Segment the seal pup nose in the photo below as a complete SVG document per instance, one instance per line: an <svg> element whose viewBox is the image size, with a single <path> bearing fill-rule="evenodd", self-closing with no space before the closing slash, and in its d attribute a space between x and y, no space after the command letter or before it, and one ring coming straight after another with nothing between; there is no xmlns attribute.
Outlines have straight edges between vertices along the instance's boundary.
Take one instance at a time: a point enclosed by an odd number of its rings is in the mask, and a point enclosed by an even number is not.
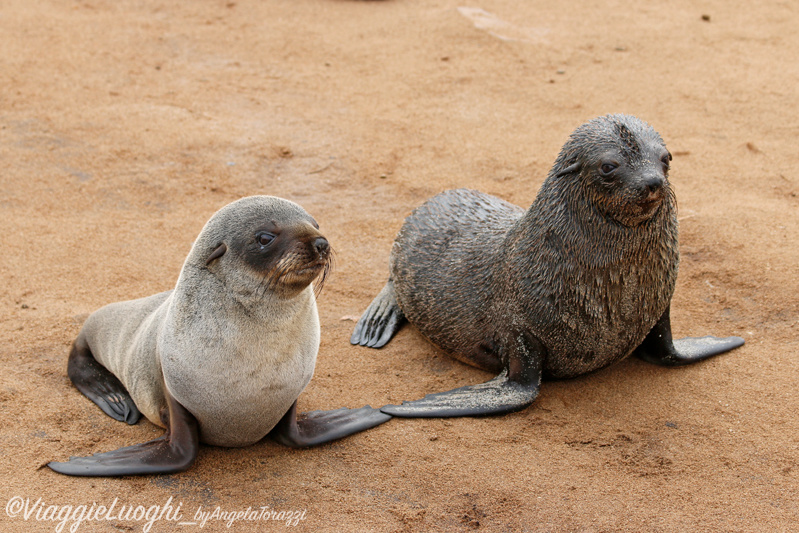
<svg viewBox="0 0 799 533"><path fill-rule="evenodd" d="M654 174L643 176L640 183L640 190L649 198L653 198L659 195L665 186L665 180L662 175Z"/></svg>
<svg viewBox="0 0 799 533"><path fill-rule="evenodd" d="M313 246L316 252L323 258L327 257L329 255L330 249L329 243L326 238L320 236L316 238L313 242Z"/></svg>
<svg viewBox="0 0 799 533"><path fill-rule="evenodd" d="M654 177L645 184L647 188L650 192L657 192L662 188L664 184L664 180L660 177Z"/></svg>

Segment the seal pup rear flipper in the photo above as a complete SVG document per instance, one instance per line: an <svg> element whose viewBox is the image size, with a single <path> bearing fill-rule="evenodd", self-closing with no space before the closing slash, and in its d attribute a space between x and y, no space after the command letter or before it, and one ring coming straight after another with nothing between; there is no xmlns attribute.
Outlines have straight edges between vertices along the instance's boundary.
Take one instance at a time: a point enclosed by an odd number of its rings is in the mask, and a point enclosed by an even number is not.
<svg viewBox="0 0 799 533"><path fill-rule="evenodd" d="M341 408L329 411L314 411L302 414L297 418L296 400L283 417L268 435L281 444L296 448L314 446L335 440L379 425L391 419L391 416L369 406L356 409Z"/></svg>
<svg viewBox="0 0 799 533"><path fill-rule="evenodd" d="M518 411L532 404L538 395L542 376L542 365L546 355L546 348L538 339L527 333L522 333L512 337L514 341L506 366L494 379L481 384L464 386L445 392L429 394L419 400L404 402L400 405L388 405L381 408L382 412L399 417L423 417L427 418L494 415Z"/></svg>
<svg viewBox="0 0 799 533"><path fill-rule="evenodd" d="M137 423L141 415L132 398L120 380L98 362L93 356L83 335L79 335L72 347L68 360L67 373L76 388L99 407L105 413L116 420L125 422L131 425Z"/></svg>
<svg viewBox="0 0 799 533"><path fill-rule="evenodd" d="M397 301L393 280L389 279L385 286L375 298L361 317L356 325L350 340L351 344L377 348L384 347L406 321L405 315L400 308Z"/></svg>
<svg viewBox="0 0 799 533"><path fill-rule="evenodd" d="M199 448L199 433L198 424L194 416L174 399L165 388L168 413L166 433L158 439L87 457L72 457L66 462L51 462L46 465L56 472L74 476L115 476L176 473L187 470L193 463L197 456Z"/></svg>
<svg viewBox="0 0 799 533"><path fill-rule="evenodd" d="M645 361L663 366L680 366L697 362L728 351L743 345L745 341L739 337L731 337L721 338L710 336L698 338L686 338L673 340L670 323L670 305L641 344L634 352L636 356Z"/></svg>

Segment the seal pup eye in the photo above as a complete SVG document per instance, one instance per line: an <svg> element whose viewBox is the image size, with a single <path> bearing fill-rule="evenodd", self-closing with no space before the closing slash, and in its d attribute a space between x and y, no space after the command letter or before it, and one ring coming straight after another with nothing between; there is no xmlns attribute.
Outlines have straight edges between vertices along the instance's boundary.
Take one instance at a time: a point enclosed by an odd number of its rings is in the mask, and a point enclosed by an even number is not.
<svg viewBox="0 0 799 533"><path fill-rule="evenodd" d="M272 243L276 237L272 234L267 232L259 232L256 236L256 241L260 246L265 247Z"/></svg>
<svg viewBox="0 0 799 533"><path fill-rule="evenodd" d="M667 153L661 158L661 162L665 170L669 170L670 166L670 162L672 159L671 153Z"/></svg>
<svg viewBox="0 0 799 533"><path fill-rule="evenodd" d="M606 177L613 173L618 167L618 165L614 163L607 162L600 165L600 173Z"/></svg>

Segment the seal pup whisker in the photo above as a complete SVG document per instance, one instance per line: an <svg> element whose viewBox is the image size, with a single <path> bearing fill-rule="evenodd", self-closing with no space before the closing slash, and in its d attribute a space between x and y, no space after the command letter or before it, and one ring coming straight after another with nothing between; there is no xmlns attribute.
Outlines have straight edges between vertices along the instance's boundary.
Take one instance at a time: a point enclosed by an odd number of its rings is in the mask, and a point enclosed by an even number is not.
<svg viewBox="0 0 799 533"><path fill-rule="evenodd" d="M331 248L330 248L327 261L324 263L322 271L314 281L314 293L316 298L318 299L324 287L326 281L335 264L335 251Z"/></svg>

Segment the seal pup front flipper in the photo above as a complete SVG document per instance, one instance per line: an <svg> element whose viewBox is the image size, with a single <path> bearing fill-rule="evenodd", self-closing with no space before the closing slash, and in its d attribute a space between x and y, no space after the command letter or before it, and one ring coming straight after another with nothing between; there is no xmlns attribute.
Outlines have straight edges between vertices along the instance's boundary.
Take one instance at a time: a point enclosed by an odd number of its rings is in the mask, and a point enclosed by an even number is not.
<svg viewBox="0 0 799 533"><path fill-rule="evenodd" d="M481 384L464 386L445 392L429 394L418 400L404 402L400 405L388 405L381 408L382 412L399 417L421 417L428 418L493 415L518 411L532 404L538 395L542 376L542 364L546 355L546 348L538 339L526 333L516 335L513 349L505 367L494 379Z"/></svg>
<svg viewBox="0 0 799 533"><path fill-rule="evenodd" d="M384 347L406 321L405 316L397 302L393 279L389 279L387 283L365 311L357 323L350 340L351 344L377 348Z"/></svg>
<svg viewBox="0 0 799 533"><path fill-rule="evenodd" d="M670 323L670 305L641 344L634 352L636 356L645 361L663 366L679 366L694 363L731 350L744 344L744 339L739 337L731 337L721 338L710 336L698 338L686 338L673 340Z"/></svg>
<svg viewBox="0 0 799 533"><path fill-rule="evenodd" d="M98 362L92 354L84 335L79 335L74 343L68 359L67 373L76 388L99 407L105 413L116 420L125 422L131 425L137 423L141 415L132 398L120 380Z"/></svg>
<svg viewBox="0 0 799 533"><path fill-rule="evenodd" d="M367 405L358 409L341 408L329 411L313 411L297 415L296 400L283 417L268 435L281 444L295 448L315 446L345 437L374 427L390 420L391 416Z"/></svg>
<svg viewBox="0 0 799 533"><path fill-rule="evenodd" d="M193 415L175 400L165 388L165 393L167 404L167 413L164 421L168 427L166 433L158 439L87 457L72 457L66 462L50 462L47 466L56 472L74 476L115 476L176 473L187 470L193 463L197 456L199 448L199 431L197 421Z"/></svg>

